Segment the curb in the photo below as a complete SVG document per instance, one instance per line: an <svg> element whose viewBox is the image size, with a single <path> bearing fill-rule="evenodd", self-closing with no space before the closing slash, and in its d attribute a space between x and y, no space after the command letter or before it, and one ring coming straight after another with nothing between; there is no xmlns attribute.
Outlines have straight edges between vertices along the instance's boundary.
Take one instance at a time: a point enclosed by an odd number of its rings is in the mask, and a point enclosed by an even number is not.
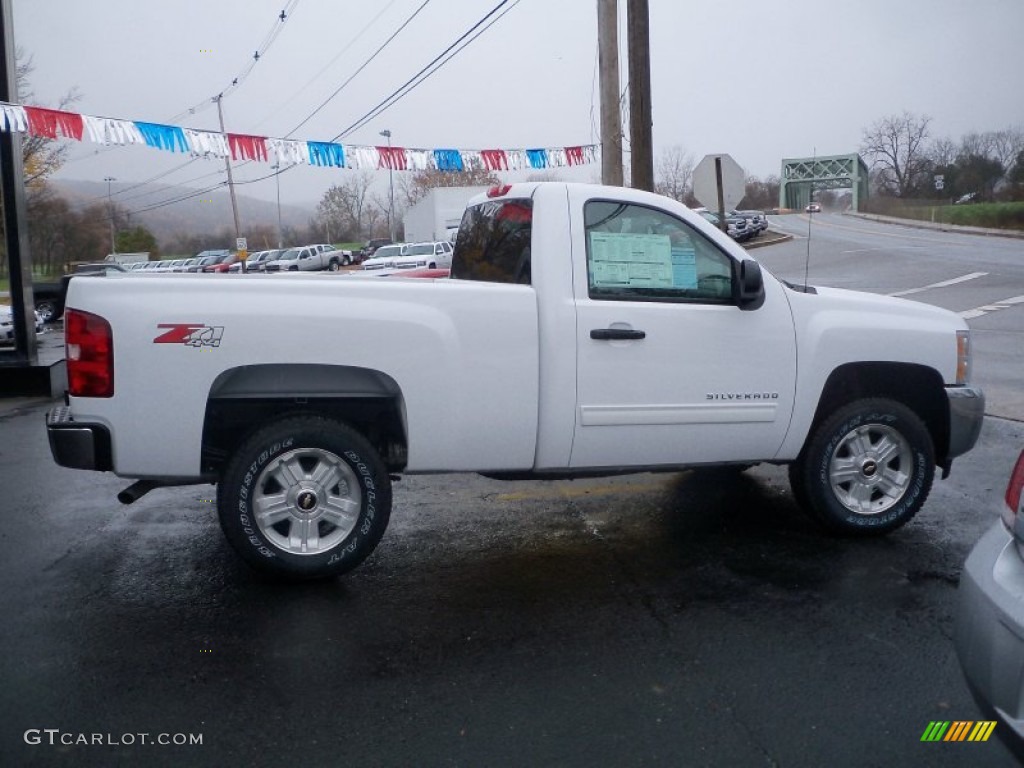
<svg viewBox="0 0 1024 768"><path fill-rule="evenodd" d="M1004 237L1014 239L1024 239L1024 231L979 227L930 222L873 214L854 212L843 212L843 216L849 216L866 220L892 224L909 228L929 230L951 233L971 234L985 236Z"/></svg>
<svg viewBox="0 0 1024 768"><path fill-rule="evenodd" d="M768 230L769 234L775 236L771 239L759 239L755 241L739 244L743 247L748 250L774 245L794 239L793 234L780 233L772 230Z"/></svg>

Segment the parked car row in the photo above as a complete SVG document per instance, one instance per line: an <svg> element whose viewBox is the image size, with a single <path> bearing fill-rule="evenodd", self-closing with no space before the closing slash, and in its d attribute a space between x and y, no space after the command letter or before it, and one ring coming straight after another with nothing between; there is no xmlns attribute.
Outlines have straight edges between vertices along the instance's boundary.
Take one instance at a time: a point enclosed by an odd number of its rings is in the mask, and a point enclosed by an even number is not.
<svg viewBox="0 0 1024 768"><path fill-rule="evenodd" d="M6 305L0 305L0 344L14 340L14 330L13 311L11 307ZM45 327L45 323L43 318L37 310L34 314L34 324L36 333L42 333Z"/></svg>
<svg viewBox="0 0 1024 768"><path fill-rule="evenodd" d="M743 212L734 211L726 215L727 233L730 237L738 242L744 242L758 235L768 225L762 213L753 211ZM716 227L720 229L719 216L702 207L695 211ZM755 214L760 214L760 221L764 222L763 229L756 219Z"/></svg>
<svg viewBox="0 0 1024 768"><path fill-rule="evenodd" d="M453 248L450 240L439 241L382 245L376 249L373 256L363 262L362 269L367 271L387 269L447 269L451 267Z"/></svg>
<svg viewBox="0 0 1024 768"><path fill-rule="evenodd" d="M246 272L265 272L268 262L277 260L287 249L273 249L260 251L249 254L245 262L245 268ZM228 272L233 273L237 273L242 271L242 265L239 261L229 266Z"/></svg>
<svg viewBox="0 0 1024 768"><path fill-rule="evenodd" d="M154 261L136 262L126 266L127 271L135 273L140 272L146 273L167 272L222 272L227 270L231 264L237 262L237 254L225 249L204 251L191 258L166 259Z"/></svg>
<svg viewBox="0 0 1024 768"><path fill-rule="evenodd" d="M355 262L352 251L337 249L331 244L315 244L285 249L274 249L255 252L249 255L245 261L245 271L255 272L336 270ZM225 249L204 251L191 258L166 259L157 261L137 262L127 266L127 271L151 273L158 272L199 272L208 273L241 272L243 268L237 253Z"/></svg>

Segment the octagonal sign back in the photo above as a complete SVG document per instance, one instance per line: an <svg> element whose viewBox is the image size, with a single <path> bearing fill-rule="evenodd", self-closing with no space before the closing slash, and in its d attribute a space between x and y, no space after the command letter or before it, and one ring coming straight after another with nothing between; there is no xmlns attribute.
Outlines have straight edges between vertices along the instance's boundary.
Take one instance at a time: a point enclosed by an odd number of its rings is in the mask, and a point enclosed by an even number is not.
<svg viewBox="0 0 1024 768"><path fill-rule="evenodd" d="M718 211L718 202L715 163L715 158L721 158L723 194L726 212L734 210L745 195L745 172L729 154L708 154L695 167L693 174L693 194L704 206L713 211Z"/></svg>

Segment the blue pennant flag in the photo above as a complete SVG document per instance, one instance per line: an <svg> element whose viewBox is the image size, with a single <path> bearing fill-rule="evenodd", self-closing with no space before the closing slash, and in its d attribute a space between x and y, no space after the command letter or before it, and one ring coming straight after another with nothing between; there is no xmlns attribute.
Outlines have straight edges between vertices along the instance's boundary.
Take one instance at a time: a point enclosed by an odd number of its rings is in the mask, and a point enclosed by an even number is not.
<svg viewBox="0 0 1024 768"><path fill-rule="evenodd" d="M189 152L189 147L183 131L180 127L167 125L135 121L135 125L142 135L147 146L171 151Z"/></svg>

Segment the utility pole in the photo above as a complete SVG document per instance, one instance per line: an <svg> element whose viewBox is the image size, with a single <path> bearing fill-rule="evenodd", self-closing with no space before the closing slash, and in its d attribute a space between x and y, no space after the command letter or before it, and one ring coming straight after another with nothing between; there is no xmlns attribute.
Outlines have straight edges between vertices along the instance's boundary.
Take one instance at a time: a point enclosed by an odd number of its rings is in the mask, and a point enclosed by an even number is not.
<svg viewBox="0 0 1024 768"><path fill-rule="evenodd" d="M393 163L393 160L389 153L388 163L389 173L389 196L388 227L389 237L393 242L395 239L395 234L393 225L394 207ZM381 136L386 137L388 146L390 151L391 145L391 130L385 129L380 132Z"/></svg>
<svg viewBox="0 0 1024 768"><path fill-rule="evenodd" d="M648 0L627 0L627 27L630 117L631 182L633 188L654 191L653 153L652 148L652 123Z"/></svg>
<svg viewBox="0 0 1024 768"><path fill-rule="evenodd" d="M280 184L279 179L281 171L280 170L280 163L278 162L271 166L275 172L275 176L277 197L277 221L278 249L283 249L281 211L280 198Z"/></svg>
<svg viewBox="0 0 1024 768"><path fill-rule="evenodd" d="M241 238L240 222L235 192L229 151L225 157L225 161L228 180L229 192L233 215L236 239ZM226 136L222 107L222 100L223 94L219 94L215 98L218 108L218 114L221 133ZM246 271L244 258L242 261L242 272Z"/></svg>
<svg viewBox="0 0 1024 768"><path fill-rule="evenodd" d="M104 178L108 185L108 215L110 226L111 248L111 254L117 254L114 222L112 202L111 183L117 178L108 176Z"/></svg>
<svg viewBox="0 0 1024 768"><path fill-rule="evenodd" d="M620 100L617 22L617 0L597 0L598 25L599 80L601 124L602 164L602 183L606 185L623 186L622 135Z"/></svg>

